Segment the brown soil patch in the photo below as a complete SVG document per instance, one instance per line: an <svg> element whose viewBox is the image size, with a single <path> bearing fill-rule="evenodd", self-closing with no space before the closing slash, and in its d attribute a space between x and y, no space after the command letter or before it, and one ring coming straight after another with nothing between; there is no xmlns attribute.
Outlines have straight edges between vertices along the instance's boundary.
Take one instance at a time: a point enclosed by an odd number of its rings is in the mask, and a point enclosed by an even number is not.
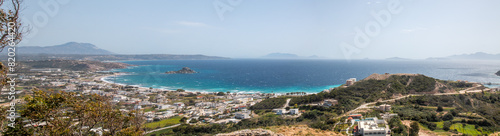
<svg viewBox="0 0 500 136"><path fill-rule="evenodd" d="M409 74L405 73L389 74L379 74L375 73L371 75L364 79L363 80L375 79L376 80L384 80L393 75L404 76L402 75L412 76L416 76L421 74Z"/></svg>
<svg viewBox="0 0 500 136"><path fill-rule="evenodd" d="M419 134L418 132L419 136L434 136L438 135L438 134L429 130L425 130L421 128L420 127ZM410 128L411 121L412 122L414 121L409 120L402 120L402 123L409 128Z"/></svg>
<svg viewBox="0 0 500 136"><path fill-rule="evenodd" d="M343 135L332 131L323 130L311 128L306 125L298 125L296 126L276 126L268 128L270 130L276 133L285 135L286 136L332 136Z"/></svg>

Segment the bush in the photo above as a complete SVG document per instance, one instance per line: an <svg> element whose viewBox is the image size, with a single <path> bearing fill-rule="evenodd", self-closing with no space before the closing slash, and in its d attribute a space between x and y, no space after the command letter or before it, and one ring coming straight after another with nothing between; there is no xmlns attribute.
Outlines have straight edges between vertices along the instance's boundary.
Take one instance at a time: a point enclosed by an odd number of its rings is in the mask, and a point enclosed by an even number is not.
<svg viewBox="0 0 500 136"><path fill-rule="evenodd" d="M442 106L438 106L437 111L438 112L442 112L443 111L443 107Z"/></svg>
<svg viewBox="0 0 500 136"><path fill-rule="evenodd" d="M449 131L452 124L451 122L447 121L446 120L443 124L443 130L448 131Z"/></svg>
<svg viewBox="0 0 500 136"><path fill-rule="evenodd" d="M443 120L446 121L453 120L454 117L453 116L451 113L448 113L443 116Z"/></svg>

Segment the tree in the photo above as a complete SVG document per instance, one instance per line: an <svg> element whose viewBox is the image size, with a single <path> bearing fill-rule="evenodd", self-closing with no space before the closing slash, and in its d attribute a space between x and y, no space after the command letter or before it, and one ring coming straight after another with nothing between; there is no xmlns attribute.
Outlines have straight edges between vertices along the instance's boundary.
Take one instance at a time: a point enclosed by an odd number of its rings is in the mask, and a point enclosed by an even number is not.
<svg viewBox="0 0 500 136"><path fill-rule="evenodd" d="M410 131L410 134L408 135L413 136L418 136L419 130L419 123L415 121L411 123L410 126L411 127L409 131Z"/></svg>
<svg viewBox="0 0 500 136"><path fill-rule="evenodd" d="M185 92L185 90L183 89L178 89L175 91L180 92Z"/></svg>
<svg viewBox="0 0 500 136"><path fill-rule="evenodd" d="M453 116L451 113L448 113L443 116L443 120L446 121L453 120L454 117Z"/></svg>
<svg viewBox="0 0 500 136"><path fill-rule="evenodd" d="M437 124L433 123L429 123L427 124L429 129L432 131L433 131L437 128Z"/></svg>
<svg viewBox="0 0 500 136"><path fill-rule="evenodd" d="M23 28L20 18L19 20L20 10L22 0L12 0L9 2L4 0L0 0L0 7L11 7L4 9L0 9L0 15L1 13L0 20L0 50L3 50L4 47L16 45L22 40L22 36L27 32L22 29ZM12 6L7 6L3 4L12 4Z"/></svg>
<svg viewBox="0 0 500 136"><path fill-rule="evenodd" d="M217 96L224 96L225 95L224 92L219 92L218 91Z"/></svg>
<svg viewBox="0 0 500 136"><path fill-rule="evenodd" d="M443 111L443 107L439 106L438 105L437 112L442 112Z"/></svg>
<svg viewBox="0 0 500 136"><path fill-rule="evenodd" d="M180 120L181 123L186 123L187 119L186 117L182 117Z"/></svg>
<svg viewBox="0 0 500 136"><path fill-rule="evenodd" d="M451 122L447 121L446 120L443 124L443 130L448 131L449 131L452 124Z"/></svg>
<svg viewBox="0 0 500 136"><path fill-rule="evenodd" d="M21 105L20 112L22 118L19 120L24 120L29 121L27 127L22 128L22 131L31 132L35 131L37 135L75 135L79 136L84 135L90 135L94 132L90 130L98 128L106 129L109 131L104 131L104 135L142 135L142 125L144 122L141 111L137 111L123 112L116 108L107 98L96 95L82 95L80 96L75 93L61 92L56 92L51 90L45 91L34 89L33 91L33 95L28 95L24 97L25 104Z"/></svg>
<svg viewBox="0 0 500 136"><path fill-rule="evenodd" d="M195 119L192 119L188 122L191 123L196 123L199 122Z"/></svg>
<svg viewBox="0 0 500 136"><path fill-rule="evenodd" d="M9 0L11 1L0 0L0 53L6 47L11 47L15 49L15 46L21 41L24 34L29 31L24 31L23 26L19 17L20 13L20 9L22 1L20 0ZM7 84L8 79L7 74L9 69L0 61L0 88ZM5 113L1 116L6 115ZM0 130L3 130L3 126L1 129Z"/></svg>

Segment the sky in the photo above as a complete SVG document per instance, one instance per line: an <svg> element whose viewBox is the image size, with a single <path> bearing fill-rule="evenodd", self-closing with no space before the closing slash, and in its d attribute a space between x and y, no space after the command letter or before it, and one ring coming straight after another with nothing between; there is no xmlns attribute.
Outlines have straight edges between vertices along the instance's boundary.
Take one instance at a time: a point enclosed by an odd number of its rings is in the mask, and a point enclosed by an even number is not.
<svg viewBox="0 0 500 136"><path fill-rule="evenodd" d="M305 56L315 55L335 59L381 59L393 57L420 59L431 57L443 57L453 55L480 52L495 54L500 53L500 7L500 1L496 0L349 0L342 1L338 0L200 0L150 0L146 1L126 0L32 0L23 2L22 21L32 30L18 46L49 46L72 42L92 43L100 48L119 54L198 54L236 58L251 58L263 56L270 53L289 53Z"/></svg>

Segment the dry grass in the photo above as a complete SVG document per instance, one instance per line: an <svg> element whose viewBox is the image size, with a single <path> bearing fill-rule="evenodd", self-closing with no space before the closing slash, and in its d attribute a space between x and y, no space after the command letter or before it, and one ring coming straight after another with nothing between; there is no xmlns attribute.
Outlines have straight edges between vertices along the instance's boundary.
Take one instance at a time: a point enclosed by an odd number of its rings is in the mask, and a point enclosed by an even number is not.
<svg viewBox="0 0 500 136"><path fill-rule="evenodd" d="M331 136L342 135L331 131L323 130L311 128L306 125L298 125L294 126L275 126L267 128L265 129L268 129L276 133L283 134L286 136Z"/></svg>

